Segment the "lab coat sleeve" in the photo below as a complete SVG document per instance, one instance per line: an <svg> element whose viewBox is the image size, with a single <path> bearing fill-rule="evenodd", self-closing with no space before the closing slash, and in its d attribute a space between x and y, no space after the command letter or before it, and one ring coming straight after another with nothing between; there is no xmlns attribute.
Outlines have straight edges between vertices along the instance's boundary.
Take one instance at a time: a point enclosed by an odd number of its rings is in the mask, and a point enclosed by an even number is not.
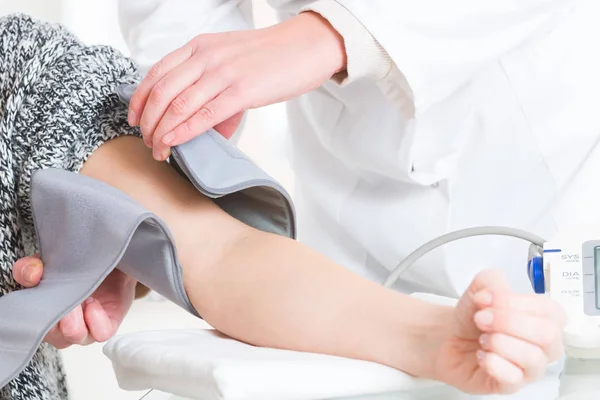
<svg viewBox="0 0 600 400"><path fill-rule="evenodd" d="M249 29L253 28L251 0L119 0L119 21L122 34L130 52L130 56L138 65L142 73L146 73L152 66L166 55L180 47L199 34Z"/></svg>
<svg viewBox="0 0 600 400"><path fill-rule="evenodd" d="M387 52L358 18L351 13L342 3L337 1L321 0L310 4L302 8L301 12L311 11L319 14L326 19L343 38L347 59L347 66L345 70L333 76L333 80L339 84L344 85L357 79L366 77L377 80L382 80L387 76L393 65L391 58Z"/></svg>
<svg viewBox="0 0 600 400"><path fill-rule="evenodd" d="M299 12L311 11L317 12L329 21L345 40L348 63L346 75L334 77L337 82L344 85L361 78L372 78L384 86L387 95L400 104L411 103L413 110L423 109L445 98L463 85L481 69L550 29L569 12L575 0L368 0L317 0L303 6Z"/></svg>

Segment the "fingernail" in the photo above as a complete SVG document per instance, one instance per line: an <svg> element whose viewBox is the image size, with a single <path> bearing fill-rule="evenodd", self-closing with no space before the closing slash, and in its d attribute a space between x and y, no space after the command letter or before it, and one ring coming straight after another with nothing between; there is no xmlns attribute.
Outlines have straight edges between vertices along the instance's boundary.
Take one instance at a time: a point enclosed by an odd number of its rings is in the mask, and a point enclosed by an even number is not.
<svg viewBox="0 0 600 400"><path fill-rule="evenodd" d="M488 306L492 304L493 297L491 293L487 290L483 290L476 293L472 296L472 300L478 305L483 306Z"/></svg>
<svg viewBox="0 0 600 400"><path fill-rule="evenodd" d="M86 299L84 303L86 305L88 305L92 303L92 301L93 303L95 299L92 297L90 297Z"/></svg>
<svg viewBox="0 0 600 400"><path fill-rule="evenodd" d="M173 132L172 131L168 133L162 138L162 142L167 145L169 145L174 141L176 134Z"/></svg>
<svg viewBox="0 0 600 400"><path fill-rule="evenodd" d="M137 118L136 113L132 110L130 109L128 113L128 121L129 125L133 127L137 125Z"/></svg>
<svg viewBox="0 0 600 400"><path fill-rule="evenodd" d="M489 342L489 335L487 334L482 334L479 339L480 345L486 349Z"/></svg>
<svg viewBox="0 0 600 400"><path fill-rule="evenodd" d="M36 273L37 275L38 270L41 266L40 263L34 262L25 266L23 272L23 278L27 284L31 284L35 283Z"/></svg>
<svg viewBox="0 0 600 400"><path fill-rule="evenodd" d="M485 352L481 350L479 350L476 352L476 356L478 360L478 361L480 364L483 363L483 362L485 358Z"/></svg>
<svg viewBox="0 0 600 400"><path fill-rule="evenodd" d="M493 313L487 310L483 310L476 313L475 314L474 319L476 323L479 327L488 327L492 325L493 321Z"/></svg>

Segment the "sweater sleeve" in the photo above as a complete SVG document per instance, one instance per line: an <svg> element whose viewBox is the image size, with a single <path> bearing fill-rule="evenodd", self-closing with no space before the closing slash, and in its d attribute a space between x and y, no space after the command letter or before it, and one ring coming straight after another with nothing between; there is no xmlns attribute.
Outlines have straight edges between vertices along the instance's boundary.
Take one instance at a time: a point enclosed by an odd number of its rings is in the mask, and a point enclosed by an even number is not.
<svg viewBox="0 0 600 400"><path fill-rule="evenodd" d="M130 127L127 122L127 108L119 99L116 88L122 84L130 84L137 81L137 72L133 63L127 58L114 49L106 46L86 46L61 26L39 21L24 15L17 14L0 18L0 30L2 37L0 44L0 157L3 177L11 177L2 181L2 193L10 193L14 195L12 207L18 206L18 214L25 225L32 227L30 199L30 185L32 174L41 169L52 168L78 172L90 155L105 142L121 136L140 136L139 129Z"/></svg>
<svg viewBox="0 0 600 400"><path fill-rule="evenodd" d="M348 64L347 76L335 77L342 85L362 77L374 79L388 87L386 93L399 103L411 103L416 112L444 99L470 80L479 70L548 31L569 14L576 0L418 0L318 0L309 3L299 2L298 11L314 11L325 17L344 38L347 52Z"/></svg>

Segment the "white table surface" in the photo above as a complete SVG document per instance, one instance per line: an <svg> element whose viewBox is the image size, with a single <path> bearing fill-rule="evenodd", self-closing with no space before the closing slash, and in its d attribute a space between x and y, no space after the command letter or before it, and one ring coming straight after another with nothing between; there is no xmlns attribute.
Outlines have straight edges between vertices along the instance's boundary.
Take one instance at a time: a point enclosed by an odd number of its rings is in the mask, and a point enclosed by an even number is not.
<svg viewBox="0 0 600 400"><path fill-rule="evenodd" d="M441 386L414 391L398 393L389 393L348 398L336 400L465 400L493 399L510 400L600 400L600 360L588 361L568 360L554 365L549 368L544 378L526 387L516 394L508 396L475 396L464 394L451 387ZM146 400L191 400L154 390L136 398ZM415 297L434 302L447 303L452 303L452 300L429 295L417 294ZM333 400L335 399L321 399L325 400Z"/></svg>
<svg viewBox="0 0 600 400"><path fill-rule="evenodd" d="M391 393L334 400L461 400L488 399L521 400L600 400L600 359L594 365L583 368L578 364L574 368L557 366L550 370L545 378L525 388L515 395L505 396L470 396L446 386L426 389L415 392ZM142 400L189 400L157 391L151 391ZM572 363L574 361L567 361L567 364ZM574 373L569 373L570 369ZM561 375L560 371L564 371Z"/></svg>

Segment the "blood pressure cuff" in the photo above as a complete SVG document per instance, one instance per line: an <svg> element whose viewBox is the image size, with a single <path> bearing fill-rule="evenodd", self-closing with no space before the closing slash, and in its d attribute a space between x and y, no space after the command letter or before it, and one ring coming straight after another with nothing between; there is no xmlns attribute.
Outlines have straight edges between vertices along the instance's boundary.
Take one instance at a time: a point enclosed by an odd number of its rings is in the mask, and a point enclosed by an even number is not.
<svg viewBox="0 0 600 400"><path fill-rule="evenodd" d="M167 298L194 315L199 316L186 295L182 280L182 270L171 233L163 221L124 193L106 184L82 175L62 170L48 169L37 171L32 178L31 202L41 258L45 265L44 275L39 285L33 288L16 291L0 297L0 389L4 386L26 367L49 330L61 319L93 293L111 271L116 268ZM209 131L186 143L172 149L171 164L201 192L210 198L228 214L256 229L292 238L296 235L293 203L285 189L236 148L214 131ZM128 101L131 91L121 91L122 100Z"/></svg>

